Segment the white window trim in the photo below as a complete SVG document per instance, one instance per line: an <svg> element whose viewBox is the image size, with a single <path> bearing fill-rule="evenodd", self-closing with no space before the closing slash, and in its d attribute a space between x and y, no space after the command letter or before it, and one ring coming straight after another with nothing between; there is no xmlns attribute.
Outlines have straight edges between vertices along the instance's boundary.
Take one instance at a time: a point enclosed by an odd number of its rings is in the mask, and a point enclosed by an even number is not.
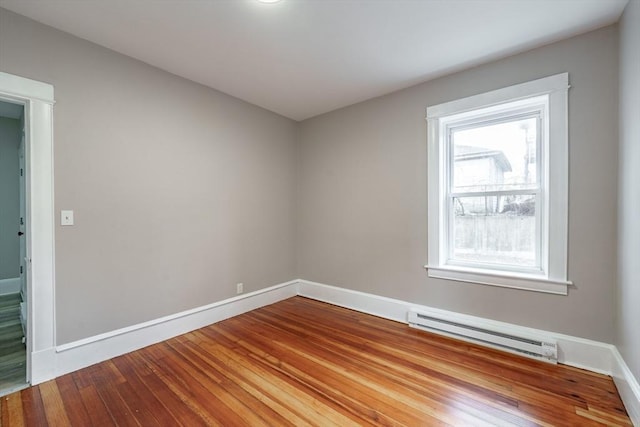
<svg viewBox="0 0 640 427"><path fill-rule="evenodd" d="M568 92L569 86L568 73L562 73L540 79L433 106L427 107L428 135L428 263L426 267L429 277L558 294L567 295L570 282L567 278L568 212ZM547 141L541 153L548 167L545 178L547 190L547 223L543 231L548 250L544 255L546 259L542 263L547 269L541 274L532 274L448 265L443 252L442 237L446 236L444 203L445 187L441 177L446 157L440 142L442 119L453 115L542 95L548 95L549 117Z"/></svg>

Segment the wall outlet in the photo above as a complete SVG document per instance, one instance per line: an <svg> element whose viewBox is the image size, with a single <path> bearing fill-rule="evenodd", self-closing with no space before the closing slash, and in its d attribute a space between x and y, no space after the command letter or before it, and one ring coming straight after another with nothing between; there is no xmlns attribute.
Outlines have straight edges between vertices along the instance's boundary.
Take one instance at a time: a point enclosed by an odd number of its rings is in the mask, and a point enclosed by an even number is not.
<svg viewBox="0 0 640 427"><path fill-rule="evenodd" d="M243 293L243 283L237 283L236 288L237 294L239 294Z"/></svg>

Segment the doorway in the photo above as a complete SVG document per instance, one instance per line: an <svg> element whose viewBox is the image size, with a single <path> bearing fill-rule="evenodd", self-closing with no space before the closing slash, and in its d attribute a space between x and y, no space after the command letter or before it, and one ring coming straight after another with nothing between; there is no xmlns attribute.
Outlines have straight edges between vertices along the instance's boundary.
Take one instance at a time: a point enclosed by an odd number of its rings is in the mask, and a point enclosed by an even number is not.
<svg viewBox="0 0 640 427"><path fill-rule="evenodd" d="M26 162L25 153L25 121L24 106L20 104L0 101L0 395L22 388L27 387L27 301L28 295L26 258L27 254L26 233L26 196L25 173Z"/></svg>
<svg viewBox="0 0 640 427"><path fill-rule="evenodd" d="M26 301L23 301L26 312L26 347L27 351L26 372L26 381L33 386L56 377L58 371L55 332L54 228L53 157L53 125L54 87L50 84L7 73L0 71L0 101L23 106L24 128L24 154L26 167L24 169L26 215L24 236L26 245L25 272L23 278L26 282Z"/></svg>

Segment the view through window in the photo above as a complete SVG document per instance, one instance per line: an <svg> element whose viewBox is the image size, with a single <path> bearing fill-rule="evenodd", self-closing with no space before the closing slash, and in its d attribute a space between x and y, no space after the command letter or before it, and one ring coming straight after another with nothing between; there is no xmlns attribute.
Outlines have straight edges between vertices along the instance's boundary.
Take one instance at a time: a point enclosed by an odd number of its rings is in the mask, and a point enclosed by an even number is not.
<svg viewBox="0 0 640 427"><path fill-rule="evenodd" d="M452 130L450 140L453 164L450 190L451 246L449 255L452 260L532 267L540 267L539 217L538 200L540 190L538 176L538 140L539 116L518 118L507 118L498 123L484 124Z"/></svg>

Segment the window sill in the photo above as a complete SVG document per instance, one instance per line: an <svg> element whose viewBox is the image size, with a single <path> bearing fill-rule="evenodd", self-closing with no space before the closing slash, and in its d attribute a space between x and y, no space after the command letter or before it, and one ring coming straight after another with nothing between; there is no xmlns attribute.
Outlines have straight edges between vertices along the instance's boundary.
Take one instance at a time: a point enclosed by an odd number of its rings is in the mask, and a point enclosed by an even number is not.
<svg viewBox="0 0 640 427"><path fill-rule="evenodd" d="M491 272L466 268L449 266L433 266L425 265L429 277L450 280L524 290L563 295L568 295L568 286L572 285L572 282L555 280L530 275L513 273Z"/></svg>

